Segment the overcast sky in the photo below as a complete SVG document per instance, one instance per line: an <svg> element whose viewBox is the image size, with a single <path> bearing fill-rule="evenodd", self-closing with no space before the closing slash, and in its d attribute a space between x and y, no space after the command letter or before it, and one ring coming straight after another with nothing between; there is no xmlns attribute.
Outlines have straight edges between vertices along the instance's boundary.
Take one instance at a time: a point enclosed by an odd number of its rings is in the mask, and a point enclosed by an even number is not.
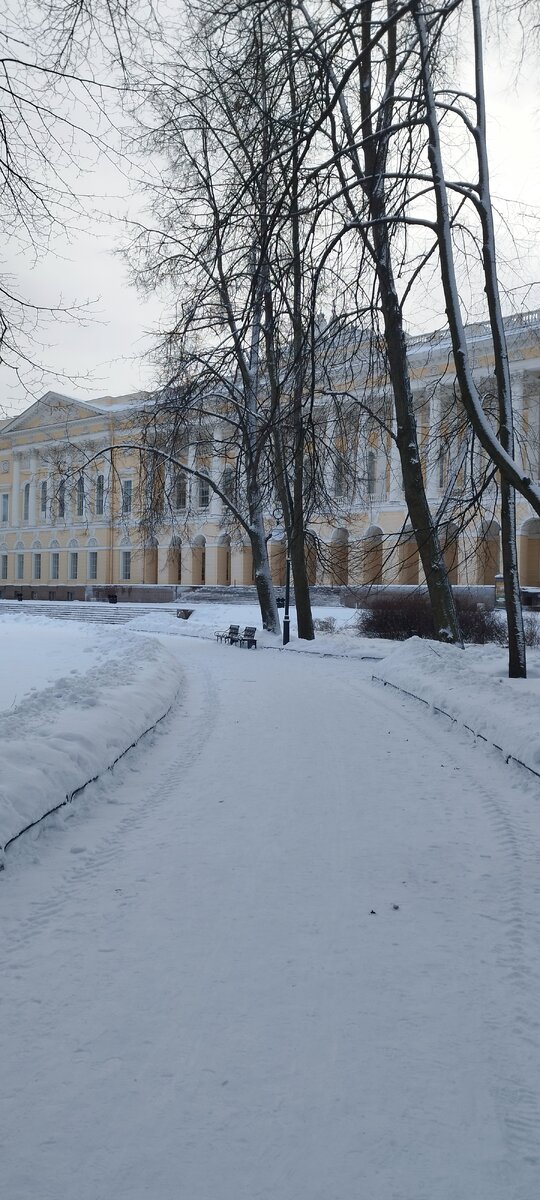
<svg viewBox="0 0 540 1200"><path fill-rule="evenodd" d="M26 370L24 384L0 366L0 400L4 413L17 412L49 388L86 398L106 394L118 395L153 386L153 368L146 355L152 344L152 335L164 313L164 302L157 297L140 296L128 283L128 266L114 251L122 235L121 224L102 217L108 211L120 215L127 207L126 195L135 185L96 157L89 175L84 178L84 190L96 198L86 206L100 216L86 220L86 229L78 233L76 223L69 238L58 237L50 251L35 262L28 253L15 246L7 261L10 272L21 293L34 304L88 305L83 321L47 320L41 330L41 344L35 345L35 356L43 365L43 371ZM522 71L518 83L509 76L497 47L489 51L487 63L488 104L490 113L489 143L494 200L516 201L512 226L522 253L517 257L508 238L501 236L502 265L501 274L511 289L512 309L529 309L540 306L540 268L536 245L540 243L536 205L540 192L540 90L535 81L532 63ZM418 313L418 332L438 327L445 321L441 302ZM531 222L527 227L518 216L518 205L530 206Z"/></svg>

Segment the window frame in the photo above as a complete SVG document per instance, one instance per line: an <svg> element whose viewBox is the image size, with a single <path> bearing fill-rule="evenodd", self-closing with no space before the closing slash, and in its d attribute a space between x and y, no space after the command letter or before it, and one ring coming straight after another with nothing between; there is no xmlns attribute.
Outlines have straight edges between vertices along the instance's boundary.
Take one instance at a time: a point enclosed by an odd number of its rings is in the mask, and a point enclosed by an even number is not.
<svg viewBox="0 0 540 1200"><path fill-rule="evenodd" d="M179 470L175 477L174 506L177 511L181 511L187 508L188 493L187 486L187 478L183 470Z"/></svg>
<svg viewBox="0 0 540 1200"><path fill-rule="evenodd" d="M104 512L105 481L103 474L98 474L96 481L96 496L95 500L96 514L98 516L103 516Z"/></svg>
<svg viewBox="0 0 540 1200"><path fill-rule="evenodd" d="M85 496L84 477L81 473L77 480L76 489L76 513L77 517L84 517L85 511Z"/></svg>
<svg viewBox="0 0 540 1200"><path fill-rule="evenodd" d="M198 482L198 508L204 510L210 507L211 495L210 483L208 479L203 476L200 476ZM206 497L207 497L206 502L203 498L203 490Z"/></svg>
<svg viewBox="0 0 540 1200"><path fill-rule="evenodd" d="M132 512L133 500L133 482L131 478L126 478L121 480L121 516L130 516Z"/></svg>

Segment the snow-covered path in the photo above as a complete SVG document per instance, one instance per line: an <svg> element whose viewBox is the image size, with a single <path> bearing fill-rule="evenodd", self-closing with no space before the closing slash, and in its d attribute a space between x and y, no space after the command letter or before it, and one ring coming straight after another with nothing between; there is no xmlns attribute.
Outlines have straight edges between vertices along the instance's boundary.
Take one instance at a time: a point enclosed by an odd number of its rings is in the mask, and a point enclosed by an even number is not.
<svg viewBox="0 0 540 1200"><path fill-rule="evenodd" d="M533 1200L540 1192L539 950L540 922L538 791L513 770L424 711L370 681L370 664L231 648L185 639L170 644L184 678L183 698L165 725L50 829L14 848L0 883L2 934L0 1056L1 1193L9 1200L502 1200Z"/></svg>

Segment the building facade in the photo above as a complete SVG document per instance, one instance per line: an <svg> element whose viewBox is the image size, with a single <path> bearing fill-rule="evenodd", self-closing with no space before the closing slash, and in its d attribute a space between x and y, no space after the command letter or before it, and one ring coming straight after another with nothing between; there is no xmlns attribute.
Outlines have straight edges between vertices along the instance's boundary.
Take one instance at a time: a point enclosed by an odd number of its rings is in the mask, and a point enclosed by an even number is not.
<svg viewBox="0 0 540 1200"><path fill-rule="evenodd" d="M88 402L49 392L20 415L0 423L0 595L48 598L83 598L95 589L155 587L160 585L251 584L254 577L248 538L231 524L227 511L206 480L165 464L150 483L137 447L141 416L150 399L142 393ZM318 417L325 429L326 500L308 523L308 567L311 584L422 583L419 558L404 504L399 461L391 428L379 416L385 409L387 387L383 379L369 383L377 412L374 417L366 402L365 379L357 379L344 407L321 393ZM424 472L431 509L437 514L451 582L463 584L493 584L500 565L497 482L464 422L456 396L448 336L444 332L410 340L409 356ZM511 318L506 322L512 377L518 454L532 479L540 479L540 311ZM520 574L522 586L540 587L540 520L518 496ZM467 329L477 380L488 412L493 402L493 370L488 329L480 324ZM210 476L221 482L233 467L214 450L202 460L196 444L186 450L185 467L204 466ZM277 585L284 583L285 546L282 540L268 541L272 575ZM149 489L154 487L156 520L141 522ZM277 523L277 513L269 506L268 531ZM349 437L343 423L344 410L354 432Z"/></svg>

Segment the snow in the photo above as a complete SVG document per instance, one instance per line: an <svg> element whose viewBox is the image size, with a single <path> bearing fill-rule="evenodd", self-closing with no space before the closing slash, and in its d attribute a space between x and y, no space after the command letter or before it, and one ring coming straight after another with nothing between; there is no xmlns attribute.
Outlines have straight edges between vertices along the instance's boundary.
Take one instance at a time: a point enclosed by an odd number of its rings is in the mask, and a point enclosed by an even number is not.
<svg viewBox="0 0 540 1200"><path fill-rule="evenodd" d="M4 670L0 698L0 738L3 744L0 786L0 853L7 842L33 821L37 820L93 777L104 772L117 758L168 710L180 684L180 672L162 645L152 639L143 639L120 628L104 630L76 623L2 614L0 618L0 640Z"/></svg>
<svg viewBox="0 0 540 1200"><path fill-rule="evenodd" d="M504 679L504 651L497 647L455 649L427 643L368 643L347 627L354 614L341 609L342 627L307 648L262 634L262 653L215 644L213 629L252 622L246 607L199 606L188 622L161 613L112 629L2 617L0 639L18 666L15 708L6 690L0 722L7 722L34 782L48 780L40 757L50 744L61 752L52 773L65 794L74 765L69 733L75 727L77 752L86 753L82 731L89 733L95 767L133 736L121 721L128 710L146 719L177 694L169 714L156 730L65 808L9 847L1 876L2 1016L0 1025L2 1193L11 1200L348 1200L536 1200L540 1182L539 895L540 782L464 730L399 692L371 680L374 674L421 696L505 747L537 754L540 656L531 652L529 681ZM157 623L154 637L134 626ZM17 780L9 757L4 780Z"/></svg>
<svg viewBox="0 0 540 1200"><path fill-rule="evenodd" d="M439 709L501 749L505 757L512 756L540 774L540 657L537 651L529 654L528 680L512 680L507 677L506 652L499 647L467 647L462 652L452 647L414 637L396 647L373 672L379 679L400 687Z"/></svg>

